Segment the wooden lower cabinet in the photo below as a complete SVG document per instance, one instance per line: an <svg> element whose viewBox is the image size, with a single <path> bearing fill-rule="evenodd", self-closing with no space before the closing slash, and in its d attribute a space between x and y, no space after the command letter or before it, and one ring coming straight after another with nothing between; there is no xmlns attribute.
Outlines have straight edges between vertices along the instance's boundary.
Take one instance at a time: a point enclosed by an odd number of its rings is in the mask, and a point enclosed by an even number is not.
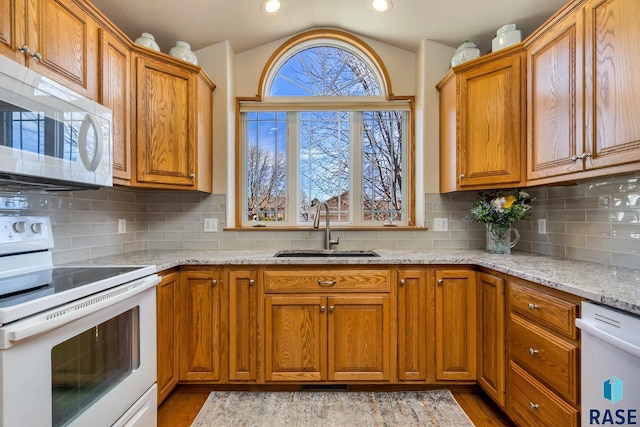
<svg viewBox="0 0 640 427"><path fill-rule="evenodd" d="M507 413L517 425L526 426L534 425L547 426L578 426L580 402L579 395L579 338L575 320L579 313L580 298L552 289L520 279L510 278L508 285L508 299L507 350L509 367L507 383Z"/></svg>
<svg viewBox="0 0 640 427"><path fill-rule="evenodd" d="M250 269L232 267L228 273L229 305L229 381L257 381L258 348L258 323L260 303L260 295L259 272L257 268Z"/></svg>
<svg viewBox="0 0 640 427"><path fill-rule="evenodd" d="M266 295L265 300L265 381L390 381L390 307L388 295L367 295L312 296L308 295Z"/></svg>
<svg viewBox="0 0 640 427"><path fill-rule="evenodd" d="M505 378L506 374L505 353L505 279L497 275L482 271L477 273L477 298L478 302L477 325L477 361L477 379L480 386L500 407L504 408L506 403Z"/></svg>
<svg viewBox="0 0 640 427"><path fill-rule="evenodd" d="M435 269L435 355L436 367L435 376L436 380L476 380L476 271L469 269Z"/></svg>
<svg viewBox="0 0 640 427"><path fill-rule="evenodd" d="M180 290L179 294L180 306L180 344L180 381L219 381L222 376L221 362L222 358L222 329L221 325L224 293L220 269L208 267L197 268L191 267L180 271Z"/></svg>
<svg viewBox="0 0 640 427"><path fill-rule="evenodd" d="M433 285L432 280L428 282L427 278L432 276L427 269L416 269L406 270L398 270L397 279L398 353L397 359L398 379L402 381L418 381L423 382L428 379L428 367L433 364L433 352L429 352L429 339L433 337L429 332L431 324L428 309L428 303Z"/></svg>
<svg viewBox="0 0 640 427"><path fill-rule="evenodd" d="M178 341L179 337L178 330L179 307L178 303L179 275L178 271L172 271L162 275L162 280L157 286L156 294L157 298L157 374L158 396L158 405L162 403L171 392L177 384L179 379L179 360L178 353L179 345Z"/></svg>

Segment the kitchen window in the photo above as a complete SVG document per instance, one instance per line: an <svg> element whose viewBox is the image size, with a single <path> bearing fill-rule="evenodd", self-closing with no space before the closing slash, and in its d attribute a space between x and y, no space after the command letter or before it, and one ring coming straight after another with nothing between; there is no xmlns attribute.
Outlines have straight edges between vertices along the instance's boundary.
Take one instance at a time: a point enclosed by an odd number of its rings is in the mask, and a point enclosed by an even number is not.
<svg viewBox="0 0 640 427"><path fill-rule="evenodd" d="M240 99L239 147L237 185L239 190L237 223L247 227L289 227L308 226L313 223L318 202L327 202L331 221L337 225L347 227L413 226L414 213L411 204L412 170L412 97L388 97L389 86L383 66L375 54L362 42L338 32L327 32L307 38L294 39L284 46L265 69L261 85L264 95L257 99Z"/></svg>

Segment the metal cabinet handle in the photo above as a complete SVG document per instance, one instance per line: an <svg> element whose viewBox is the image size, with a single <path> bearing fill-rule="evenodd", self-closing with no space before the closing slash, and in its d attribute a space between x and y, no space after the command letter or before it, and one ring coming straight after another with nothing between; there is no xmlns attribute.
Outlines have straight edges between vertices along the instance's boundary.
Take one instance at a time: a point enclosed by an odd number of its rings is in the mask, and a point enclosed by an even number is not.
<svg viewBox="0 0 640 427"><path fill-rule="evenodd" d="M195 175L196 177L195 173L191 173L189 176L190 179L195 179Z"/></svg>
<svg viewBox="0 0 640 427"><path fill-rule="evenodd" d="M529 406L530 410L535 410L539 409L539 404L536 404L532 402L530 402Z"/></svg>
<svg viewBox="0 0 640 427"><path fill-rule="evenodd" d="M336 284L336 282L335 280L329 281L324 281L318 280L318 285L323 286L332 286Z"/></svg>
<svg viewBox="0 0 640 427"><path fill-rule="evenodd" d="M529 348L528 351L531 356L535 356L539 354L539 350L533 348Z"/></svg>
<svg viewBox="0 0 640 427"><path fill-rule="evenodd" d="M535 304L531 303L530 304L529 302L528 307L530 310L535 310L539 308L539 306Z"/></svg>
<svg viewBox="0 0 640 427"><path fill-rule="evenodd" d="M437 283L440 285L443 285L444 283L444 279L439 279Z"/></svg>
<svg viewBox="0 0 640 427"><path fill-rule="evenodd" d="M582 159L586 159L591 157L591 153L590 153L584 152L586 153L582 153L580 157Z"/></svg>
<svg viewBox="0 0 640 427"><path fill-rule="evenodd" d="M31 53L31 57L40 61L44 58L43 57L41 53L37 52L36 52L32 54Z"/></svg>
<svg viewBox="0 0 640 427"><path fill-rule="evenodd" d="M18 48L19 53L20 52L23 53L30 54L30 49L27 45L23 45Z"/></svg>
<svg viewBox="0 0 640 427"><path fill-rule="evenodd" d="M326 306L322 305L320 308L321 313L322 312L325 312L326 310Z"/></svg>
<svg viewBox="0 0 640 427"><path fill-rule="evenodd" d="M575 155L571 157L571 161L575 162L581 158L580 156L576 155Z"/></svg>
<svg viewBox="0 0 640 427"><path fill-rule="evenodd" d="M405 285L405 283L406 283L404 279L401 279L399 282L400 285Z"/></svg>
<svg viewBox="0 0 640 427"><path fill-rule="evenodd" d="M217 280L213 279L212 279L211 283L212 285L216 285L217 284Z"/></svg>
<svg viewBox="0 0 640 427"><path fill-rule="evenodd" d="M464 179L465 177L465 175L464 174L460 174L459 177L459 179Z"/></svg>
<svg viewBox="0 0 640 427"><path fill-rule="evenodd" d="M255 284L255 280L251 279L249 281L249 285L251 286Z"/></svg>
<svg viewBox="0 0 640 427"><path fill-rule="evenodd" d="M334 312L335 307L334 306L330 306L329 309L330 312Z"/></svg>

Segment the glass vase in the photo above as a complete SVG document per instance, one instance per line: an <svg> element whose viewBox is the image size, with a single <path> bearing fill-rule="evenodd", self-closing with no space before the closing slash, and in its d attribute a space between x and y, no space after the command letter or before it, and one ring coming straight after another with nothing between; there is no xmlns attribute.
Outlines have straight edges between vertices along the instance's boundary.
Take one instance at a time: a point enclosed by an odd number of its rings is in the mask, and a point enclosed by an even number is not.
<svg viewBox="0 0 640 427"><path fill-rule="evenodd" d="M520 238L520 235L517 229L502 225L490 224L486 224L486 251L490 253L499 254L510 254L512 248L516 245ZM511 239L512 231L515 237L512 241Z"/></svg>

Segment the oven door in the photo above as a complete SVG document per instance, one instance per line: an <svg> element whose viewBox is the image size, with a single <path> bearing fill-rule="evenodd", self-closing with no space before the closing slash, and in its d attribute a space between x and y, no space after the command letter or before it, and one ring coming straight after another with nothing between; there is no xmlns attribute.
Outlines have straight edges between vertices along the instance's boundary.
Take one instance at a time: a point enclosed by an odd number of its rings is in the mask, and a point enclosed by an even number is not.
<svg viewBox="0 0 640 427"><path fill-rule="evenodd" d="M156 376L156 316L155 287L160 278L154 275L100 293L8 325L0 327L0 425L9 427L25 425L42 426L111 426L154 385Z"/></svg>

